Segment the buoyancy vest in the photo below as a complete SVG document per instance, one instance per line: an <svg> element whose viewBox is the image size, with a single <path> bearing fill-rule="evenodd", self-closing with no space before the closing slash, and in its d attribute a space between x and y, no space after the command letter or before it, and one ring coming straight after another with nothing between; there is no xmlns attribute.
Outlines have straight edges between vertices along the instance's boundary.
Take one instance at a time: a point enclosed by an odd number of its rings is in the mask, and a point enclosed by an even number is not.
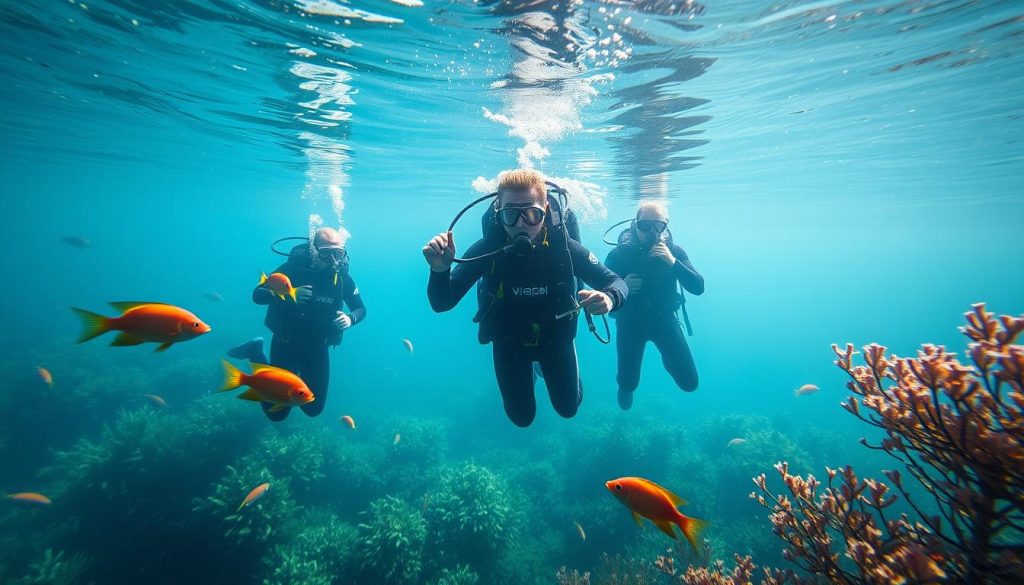
<svg viewBox="0 0 1024 585"><path fill-rule="evenodd" d="M556 320L556 316L574 308L577 285L566 237L579 241L579 227L575 215L569 210L563 216L562 207L557 197L548 196L549 212L546 216L541 241L530 253L520 256L511 253L499 255L488 260L489 265L477 285L478 310L473 320L480 325L478 337L480 343L485 344L497 339L509 340L528 346L535 346L550 340L575 338L577 327L577 314ZM497 221L494 206L489 206L482 219L484 238L498 247L509 242L507 233Z"/></svg>

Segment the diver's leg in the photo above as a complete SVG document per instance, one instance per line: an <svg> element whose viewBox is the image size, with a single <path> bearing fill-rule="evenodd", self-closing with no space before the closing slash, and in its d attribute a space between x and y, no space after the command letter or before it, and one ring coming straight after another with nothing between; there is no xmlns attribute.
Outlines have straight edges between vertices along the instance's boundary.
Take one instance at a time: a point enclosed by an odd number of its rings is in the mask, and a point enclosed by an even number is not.
<svg viewBox="0 0 1024 585"><path fill-rule="evenodd" d="M536 404L531 357L528 351L515 343L496 340L492 342L495 373L507 416L515 424L520 427L526 427L533 423L536 413Z"/></svg>
<svg viewBox="0 0 1024 585"><path fill-rule="evenodd" d="M265 364L267 363L267 358L264 352L264 337L256 337L228 350L227 355L232 358L249 360L251 362Z"/></svg>
<svg viewBox="0 0 1024 585"><path fill-rule="evenodd" d="M313 343L307 350L301 377L313 393L315 399L311 403L301 406L303 412L309 416L318 416L325 408L329 383L329 370L330 366L328 348L327 343Z"/></svg>
<svg viewBox="0 0 1024 585"><path fill-rule="evenodd" d="M631 408L633 401L633 393L639 385L643 354L647 340L643 334L640 323L618 319L616 329L618 402L623 411Z"/></svg>
<svg viewBox="0 0 1024 585"><path fill-rule="evenodd" d="M699 380L693 357L677 317L673 316L657 326L656 334L653 339L662 356L664 367L673 378L679 388L689 393L697 389Z"/></svg>
<svg viewBox="0 0 1024 585"><path fill-rule="evenodd" d="M553 342L546 347L539 361L552 405L559 415L569 419L575 415L582 400L582 388L579 378L578 362L573 340L561 340Z"/></svg>
<svg viewBox="0 0 1024 585"><path fill-rule="evenodd" d="M282 336L274 335L271 341L271 350L270 363L275 366L293 371L297 367L296 359L297 349L294 344L287 341ZM290 414L291 409L287 408L271 413L269 409L273 408L274 404L267 402L259 402L267 418L275 422L283 420Z"/></svg>

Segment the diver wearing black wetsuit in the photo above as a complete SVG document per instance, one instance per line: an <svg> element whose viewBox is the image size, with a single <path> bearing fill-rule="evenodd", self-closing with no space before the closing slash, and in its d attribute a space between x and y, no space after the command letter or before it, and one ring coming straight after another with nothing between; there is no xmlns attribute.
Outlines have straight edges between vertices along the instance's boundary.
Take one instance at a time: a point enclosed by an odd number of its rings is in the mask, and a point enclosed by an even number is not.
<svg viewBox="0 0 1024 585"><path fill-rule="evenodd" d="M681 390L689 392L697 388L699 381L694 361L676 314L683 300L677 288L677 281L688 292L698 296L704 292L704 279L693 266L684 249L661 236L667 225L667 213L662 221L641 220L636 222L623 242L610 252L606 260L607 267L624 277L631 288L629 300L616 315L619 400L621 408L628 409L632 404L632 394L639 384L642 359L647 342L652 341L661 353L664 366ZM635 224L648 228L640 233Z"/></svg>
<svg viewBox="0 0 1024 585"><path fill-rule="evenodd" d="M427 288L428 298L433 311L442 312L452 309L478 280L483 279L478 298L480 305L475 321L480 322L479 341L483 344L492 343L495 373L507 416L519 427L530 426L536 415L533 363L538 361L553 406L559 415L568 418L576 414L582 398L574 341L577 327L577 312L560 318L555 317L572 309L577 292L575 279L579 278L595 290L579 292L584 305L593 302L607 303L597 314L618 309L628 295L625 283L579 243L567 237L564 228L551 227L549 222L536 236L531 247L529 237L519 234L527 243L518 250L511 250L483 260L462 263L442 271L432 268ZM465 256L473 258L504 248L514 238L498 225L489 235L470 246ZM447 235L441 234L423 249L429 263L447 247ZM506 200L506 210L512 212L531 209ZM503 222L509 232L524 225L522 218L512 223Z"/></svg>
<svg viewBox="0 0 1024 585"><path fill-rule="evenodd" d="M311 255L309 244L302 244L292 249L287 261L274 271L288 275L293 287L297 288L297 303L290 298L280 299L265 285L257 286L253 292L253 302L268 306L265 323L272 333L269 364L292 371L303 380L314 394L315 401L300 407L309 416L318 416L324 410L329 384L329 364L328 347L340 344L345 329L360 322L365 318L366 310L356 285L348 272L347 255L335 255L333 262L328 251L342 248L326 246L317 249L316 255L325 259L316 261ZM228 353L234 357L243 357L257 363L268 363L262 348L262 339L248 342ZM290 407L271 414L272 403L260 402L266 416L275 421L283 420L290 412ZM345 305L348 309L347 314L342 310Z"/></svg>
<svg viewBox="0 0 1024 585"><path fill-rule="evenodd" d="M477 316L480 326L479 339L481 343L492 342L495 372L507 415L518 426L530 426L536 413L532 362L538 362L549 392L551 403L559 415L568 418L574 416L582 399L574 341L577 325L577 315L555 320L560 309L559 294L574 294L571 275L559 274L559 255L565 255L564 243L560 248L541 245L522 255L509 252L487 260L458 265L447 273L431 272L428 287L428 297L433 311L442 312L452 309L481 277L497 279L495 298L489 307L482 305ZM596 290L600 290L613 298L614 308L619 308L626 296L625 284L618 276L601 264L593 254L576 241L568 240L575 276ZM483 238L468 248L467 256L474 257L496 250L505 244Z"/></svg>

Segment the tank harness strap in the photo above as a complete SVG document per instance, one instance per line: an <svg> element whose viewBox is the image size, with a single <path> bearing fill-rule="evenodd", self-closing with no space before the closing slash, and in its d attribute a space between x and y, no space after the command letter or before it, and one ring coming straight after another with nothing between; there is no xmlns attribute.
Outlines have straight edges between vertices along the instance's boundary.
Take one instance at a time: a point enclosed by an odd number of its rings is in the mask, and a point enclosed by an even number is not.
<svg viewBox="0 0 1024 585"><path fill-rule="evenodd" d="M686 310L686 303L685 294L680 290L680 309L683 319L686 330L688 336L693 336L693 331L691 323L688 314Z"/></svg>

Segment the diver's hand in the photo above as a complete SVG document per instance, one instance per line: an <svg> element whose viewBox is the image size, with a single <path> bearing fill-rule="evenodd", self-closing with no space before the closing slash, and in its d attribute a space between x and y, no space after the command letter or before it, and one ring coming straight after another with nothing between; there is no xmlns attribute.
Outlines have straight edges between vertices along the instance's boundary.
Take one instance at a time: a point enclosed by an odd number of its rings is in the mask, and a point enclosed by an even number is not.
<svg viewBox="0 0 1024 585"><path fill-rule="evenodd" d="M308 303L312 296L312 285L304 285L302 286L296 287L296 302L301 304Z"/></svg>
<svg viewBox="0 0 1024 585"><path fill-rule="evenodd" d="M634 295L641 292L643 280L637 275L632 273L624 276L624 281L628 288L630 295Z"/></svg>
<svg viewBox="0 0 1024 585"><path fill-rule="evenodd" d="M652 257L659 259L670 265L675 265L676 259L672 254L668 247L665 243L662 242L652 246L650 253Z"/></svg>
<svg viewBox="0 0 1024 585"><path fill-rule="evenodd" d="M343 331L349 328L352 324L352 320L350 316L345 313L341 311L337 311L337 317L333 320L333 324L339 332Z"/></svg>
<svg viewBox="0 0 1024 585"><path fill-rule="evenodd" d="M613 302L610 296L600 291L583 289L578 292L581 307L590 314L601 315L609 313L613 307Z"/></svg>
<svg viewBox="0 0 1024 585"><path fill-rule="evenodd" d="M445 272L450 268L456 253L456 249L452 232L446 232L438 235L431 239L422 249L423 254L431 270L435 272Z"/></svg>

